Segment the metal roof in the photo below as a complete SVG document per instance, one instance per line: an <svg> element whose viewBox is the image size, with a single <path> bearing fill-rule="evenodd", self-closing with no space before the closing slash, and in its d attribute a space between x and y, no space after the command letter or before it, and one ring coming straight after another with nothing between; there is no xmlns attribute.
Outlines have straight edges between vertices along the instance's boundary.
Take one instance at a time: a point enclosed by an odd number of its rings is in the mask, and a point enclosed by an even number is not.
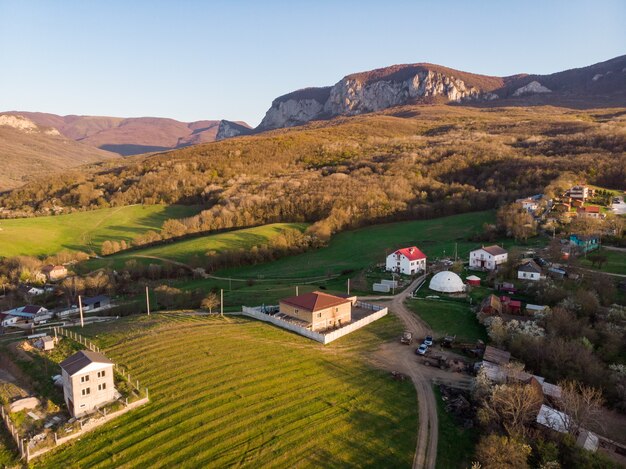
<svg viewBox="0 0 626 469"><path fill-rule="evenodd" d="M60 363L61 368L63 369L71 376L93 363L114 364L107 357L100 353L89 350L83 350L76 353Z"/></svg>

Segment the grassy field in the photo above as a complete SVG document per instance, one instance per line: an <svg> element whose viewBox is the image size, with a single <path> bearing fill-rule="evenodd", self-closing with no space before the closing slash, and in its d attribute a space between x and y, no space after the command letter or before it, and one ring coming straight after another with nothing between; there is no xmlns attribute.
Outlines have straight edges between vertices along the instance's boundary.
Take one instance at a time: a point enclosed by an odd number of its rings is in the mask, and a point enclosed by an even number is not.
<svg viewBox="0 0 626 469"><path fill-rule="evenodd" d="M458 243L458 256L467 256L470 250L480 244L468 241L468 237L475 233L480 232L484 223L495 221L495 212L483 211L427 220L412 221L378 225L340 233L333 237L328 247L269 263L242 269L232 269L222 272L225 275L254 278L271 277L302 277L321 276L331 273L337 273L349 269L359 270L377 263L384 263L387 254L400 247L416 245L430 258L454 255L455 243Z"/></svg>
<svg viewBox="0 0 626 469"><path fill-rule="evenodd" d="M580 265L586 268L612 273L626 275L626 251L622 251L610 250L602 247L601 249L587 255L593 255L598 254L606 257L607 261L603 264L600 270L597 265L593 266L591 261L584 257L580 257Z"/></svg>
<svg viewBox="0 0 626 469"><path fill-rule="evenodd" d="M4 220L0 220L0 256L29 255L51 255L63 249L88 251L92 250L99 251L101 244L106 240L131 240L149 230L159 230L165 220L172 218L180 218L192 215L199 211L199 207L174 205L151 205L147 206L135 205L54 216Z"/></svg>
<svg viewBox="0 0 626 469"><path fill-rule="evenodd" d="M464 256L478 244L467 240L469 236L481 230L484 222L494 222L495 212L486 211L459 215L430 220L413 221L379 225L341 233L332 238L327 247L309 251L298 255L286 257L273 262L222 270L214 274L227 279L189 280L168 282L173 286L187 290L199 289L205 291L213 289L224 289L225 305L232 307L244 305L275 304L279 298L295 294L295 286L298 285L299 293L322 289L332 292L345 292L348 278L354 278L359 272L385 260L386 252L405 245L416 244L430 257L441 257L445 249L447 255L454 252L455 241L458 245L458 254ZM386 277L381 271L379 277ZM358 291L353 284L352 291Z"/></svg>
<svg viewBox="0 0 626 469"><path fill-rule="evenodd" d="M196 258L203 259L208 251L214 251L218 252L230 250L248 249L255 245L265 244L271 239L288 229L304 230L307 225L300 223L277 223L262 226L197 237L138 250L131 250L123 252L101 259L93 259L86 263L84 267L90 270L102 267L119 268L123 267L125 262L131 259L146 263L155 262L155 258L161 258L187 264Z"/></svg>
<svg viewBox="0 0 626 469"><path fill-rule="evenodd" d="M453 335L458 335L456 337L471 340L486 340L487 337L485 329L477 320L469 305L463 301L436 299L421 299L417 300L408 300L407 303L410 309L420 316L433 330L438 336Z"/></svg>
<svg viewBox="0 0 626 469"><path fill-rule="evenodd" d="M437 462L436 467L442 469L464 469L471 466L472 458L475 448L477 437L476 431L471 429L464 429L456 423L452 415L446 412L439 389L435 387L435 393L437 401L437 410L439 422L439 429L437 453Z"/></svg>
<svg viewBox="0 0 626 469"><path fill-rule="evenodd" d="M264 323L235 317L220 318L192 317L171 313L122 319L113 324L87 326L81 332L94 338L114 361L128 366L130 373L150 389L151 402L35 462L35 467L223 467L230 466L263 467L410 467L414 453L417 422L414 388L410 382L395 382L387 374L364 365L363 357L383 340L396 336L402 328L396 318L389 316L327 347Z"/></svg>

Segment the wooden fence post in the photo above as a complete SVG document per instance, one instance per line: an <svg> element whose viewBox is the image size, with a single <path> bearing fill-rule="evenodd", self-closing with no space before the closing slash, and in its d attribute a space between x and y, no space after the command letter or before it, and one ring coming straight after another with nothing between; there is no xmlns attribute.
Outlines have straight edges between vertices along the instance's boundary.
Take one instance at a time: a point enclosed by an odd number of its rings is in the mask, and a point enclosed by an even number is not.
<svg viewBox="0 0 626 469"><path fill-rule="evenodd" d="M146 398L148 399L149 397L149 392L147 386L145 389Z"/></svg>
<svg viewBox="0 0 626 469"><path fill-rule="evenodd" d="M57 434L55 431L54 434L55 446L58 445L58 439Z"/></svg>

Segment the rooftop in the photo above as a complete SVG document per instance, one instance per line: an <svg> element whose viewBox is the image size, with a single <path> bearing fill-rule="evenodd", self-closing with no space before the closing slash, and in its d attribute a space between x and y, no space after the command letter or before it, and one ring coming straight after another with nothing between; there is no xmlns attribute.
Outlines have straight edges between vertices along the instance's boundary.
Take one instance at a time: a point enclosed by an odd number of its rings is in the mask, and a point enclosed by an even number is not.
<svg viewBox="0 0 626 469"><path fill-rule="evenodd" d="M397 250L394 254L401 254L408 258L411 261L415 260L424 259L427 257L421 250L414 246L403 248Z"/></svg>
<svg viewBox="0 0 626 469"><path fill-rule="evenodd" d="M507 254L507 251L503 248L497 245L494 245L490 246L480 248L485 251L494 256L505 254Z"/></svg>
<svg viewBox="0 0 626 469"><path fill-rule="evenodd" d="M537 273L541 274L541 268L532 260L525 263L518 268L518 271L524 272Z"/></svg>
<svg viewBox="0 0 626 469"><path fill-rule="evenodd" d="M316 291L314 292L308 293L283 299L280 301L282 302L298 308L313 312L329 308L329 307L338 306L347 303L351 303L351 301L347 299L321 292Z"/></svg>
<svg viewBox="0 0 626 469"><path fill-rule="evenodd" d="M483 360L497 364L503 365L509 363L511 355L510 352L495 348L491 346L487 346L483 356Z"/></svg>
<svg viewBox="0 0 626 469"><path fill-rule="evenodd" d="M107 357L100 353L89 350L83 350L76 353L60 363L61 368L63 369L71 376L77 373L92 363L113 364Z"/></svg>

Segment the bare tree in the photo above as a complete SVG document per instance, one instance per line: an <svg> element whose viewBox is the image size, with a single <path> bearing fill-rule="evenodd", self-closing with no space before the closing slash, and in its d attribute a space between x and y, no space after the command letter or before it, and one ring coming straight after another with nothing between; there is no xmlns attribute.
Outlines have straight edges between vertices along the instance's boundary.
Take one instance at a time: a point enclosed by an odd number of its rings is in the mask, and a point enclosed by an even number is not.
<svg viewBox="0 0 626 469"><path fill-rule="evenodd" d="M562 388L561 401L561 407L567 417L563 423L567 429L569 433L576 434L581 428L598 427L602 428L601 413L604 400L601 391L595 388L584 385L576 381L565 381L558 384Z"/></svg>
<svg viewBox="0 0 626 469"><path fill-rule="evenodd" d="M535 386L523 384L507 384L494 387L493 391L490 397L486 399L480 412L481 421L494 422L500 424L510 436L516 437L521 436L525 436L527 432L527 425L535 419L543 401L543 397L541 393Z"/></svg>

